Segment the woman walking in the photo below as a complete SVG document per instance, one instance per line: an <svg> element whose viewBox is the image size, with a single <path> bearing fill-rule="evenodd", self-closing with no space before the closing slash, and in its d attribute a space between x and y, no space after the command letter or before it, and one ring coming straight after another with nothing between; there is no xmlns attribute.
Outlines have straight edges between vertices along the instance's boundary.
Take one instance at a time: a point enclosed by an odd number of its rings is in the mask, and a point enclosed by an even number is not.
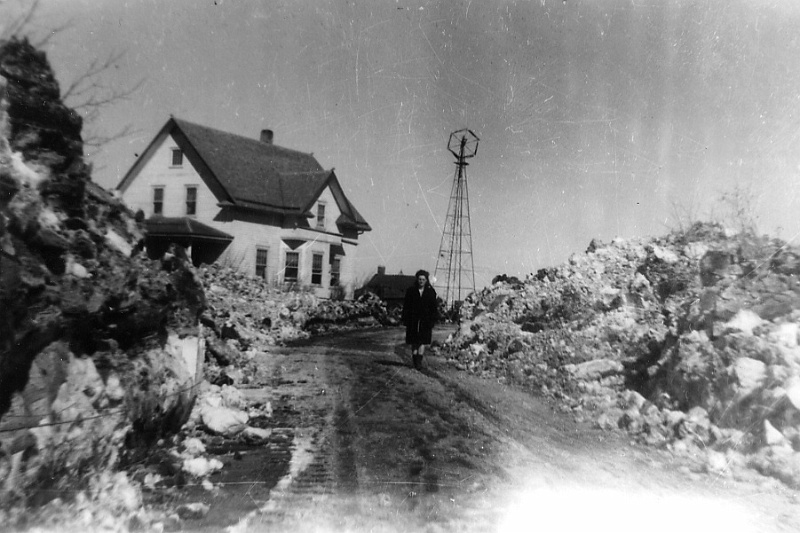
<svg viewBox="0 0 800 533"><path fill-rule="evenodd" d="M414 285L408 288L405 295L402 318L406 328L406 343L411 345L412 351L412 360L414 368L420 368L426 345L431 344L432 330L437 317L437 297L435 291L429 282L429 272L420 269L415 275L416 281Z"/></svg>

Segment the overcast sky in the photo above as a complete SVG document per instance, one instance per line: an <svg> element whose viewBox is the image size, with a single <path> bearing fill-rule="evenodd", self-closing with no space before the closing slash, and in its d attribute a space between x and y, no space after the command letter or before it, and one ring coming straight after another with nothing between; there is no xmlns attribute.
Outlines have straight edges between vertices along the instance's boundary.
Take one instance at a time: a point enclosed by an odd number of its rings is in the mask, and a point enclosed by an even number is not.
<svg viewBox="0 0 800 533"><path fill-rule="evenodd" d="M450 132L468 127L481 138L478 153L467 169L476 274L479 287L499 273L523 276L585 250L591 239L663 234L675 221L673 204L708 216L721 193L740 187L751 195L761 230L790 240L799 234L800 118L800 3L789 0L664 1L660 0L379 1L43 0L34 29L71 23L44 48L63 86L94 59L125 51L104 81L123 89L145 80L129 100L109 109L93 127L111 132L129 123L137 134L107 146L94 158L97 183L112 189L170 115L254 138L262 128L274 129L276 144L313 153L325 168L334 167L348 196L374 228L360 239L357 268L364 278L382 264L390 273L435 267L455 166L446 146ZM0 9L13 9L13 0L6 0Z"/></svg>

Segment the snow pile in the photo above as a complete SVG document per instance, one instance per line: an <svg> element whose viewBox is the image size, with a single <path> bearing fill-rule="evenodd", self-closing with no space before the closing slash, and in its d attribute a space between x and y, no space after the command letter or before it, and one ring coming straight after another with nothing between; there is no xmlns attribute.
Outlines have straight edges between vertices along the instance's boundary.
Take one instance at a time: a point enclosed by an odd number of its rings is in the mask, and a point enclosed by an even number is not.
<svg viewBox="0 0 800 533"><path fill-rule="evenodd" d="M88 480L86 489L80 491L70 500L55 498L36 510L35 520L30 516L31 510L15 507L6 510L0 509L0 523L9 526L14 525L21 530L32 532L64 532L107 531L122 532L136 530L156 530L164 521L164 515L142 508L141 492L138 485L121 472L113 473L106 471L92 475Z"/></svg>
<svg viewBox="0 0 800 533"><path fill-rule="evenodd" d="M500 278L493 285L467 299L462 309L463 323L446 344L443 351L455 367L521 385L557 399L580 418L590 417L600 427L622 427L641 441L701 459L703 470L730 472L735 465L748 465L800 487L800 282L800 251L782 242L745 233L733 234L714 224L697 224L685 233L674 233L658 239L615 240L607 244L593 241L585 253L573 255L566 264L533 274L524 280Z"/></svg>
<svg viewBox="0 0 800 533"><path fill-rule="evenodd" d="M202 455L206 452L205 446L201 440L197 438L188 438L182 444L183 450L180 452L174 452L182 461L182 470L194 477L202 478L222 469L223 465L221 461L217 459L210 459Z"/></svg>
<svg viewBox="0 0 800 533"><path fill-rule="evenodd" d="M176 432L190 413L205 351L198 319L205 302L202 289L189 263L175 254L153 261L140 254L143 235L131 211L91 181L91 168L83 159L80 116L61 102L59 86L44 54L34 49L26 40L14 38L0 42L0 370L0 524L6 527L33 527L38 515L59 524L59 530L86 529L88 524L112 530L129 519L140 502L138 481L113 472L138 453ZM78 517L77 522L55 518L59 509Z"/></svg>
<svg viewBox="0 0 800 533"><path fill-rule="evenodd" d="M262 280L220 265L208 265L197 270L205 291L208 306L200 319L205 326L206 360L207 379L214 384L249 384L256 378L257 370L251 361L256 354L270 351L276 346L326 332L357 327L372 327L390 323L384 302L370 294L353 301L324 300L307 291L285 291Z"/></svg>
<svg viewBox="0 0 800 533"><path fill-rule="evenodd" d="M212 385L199 396L188 422L189 428L202 427L206 432L217 435L234 436L242 432L247 426L250 416L248 412L244 410L245 402L241 393L237 388L226 385L220 386Z"/></svg>

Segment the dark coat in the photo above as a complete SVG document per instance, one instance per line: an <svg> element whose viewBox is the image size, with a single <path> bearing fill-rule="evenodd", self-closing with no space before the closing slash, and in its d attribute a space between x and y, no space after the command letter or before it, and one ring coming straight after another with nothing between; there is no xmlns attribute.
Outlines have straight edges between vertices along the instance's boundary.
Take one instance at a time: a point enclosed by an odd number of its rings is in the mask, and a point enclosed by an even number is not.
<svg viewBox="0 0 800 533"><path fill-rule="evenodd" d="M426 285L421 296L416 284L406 289L402 316L403 322L406 327L406 344L431 344L432 330L437 318L437 298L435 290L430 285Z"/></svg>

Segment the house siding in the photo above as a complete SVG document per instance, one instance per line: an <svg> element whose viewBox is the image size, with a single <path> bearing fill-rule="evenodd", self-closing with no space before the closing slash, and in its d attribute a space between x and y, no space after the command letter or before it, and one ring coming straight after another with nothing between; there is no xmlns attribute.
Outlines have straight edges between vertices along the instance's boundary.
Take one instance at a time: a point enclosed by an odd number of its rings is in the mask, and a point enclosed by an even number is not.
<svg viewBox="0 0 800 533"><path fill-rule="evenodd" d="M317 221L316 217L319 203L325 205L325 226L320 230L331 232L337 232L336 221L341 214L329 186L320 195L320 196L313 206L310 212L315 216L307 221L311 227L317 229Z"/></svg>
<svg viewBox="0 0 800 533"><path fill-rule="evenodd" d="M216 198L200 177L198 173L184 155L181 167L172 167L172 149L178 146L169 134L156 149L151 158L145 165L133 184L122 193L122 199L128 207L135 211L142 210L147 218L153 215L153 188L164 187L163 217L177 217L186 216L186 187L197 186L197 210L193 218L205 223L213 218L219 211Z"/></svg>

